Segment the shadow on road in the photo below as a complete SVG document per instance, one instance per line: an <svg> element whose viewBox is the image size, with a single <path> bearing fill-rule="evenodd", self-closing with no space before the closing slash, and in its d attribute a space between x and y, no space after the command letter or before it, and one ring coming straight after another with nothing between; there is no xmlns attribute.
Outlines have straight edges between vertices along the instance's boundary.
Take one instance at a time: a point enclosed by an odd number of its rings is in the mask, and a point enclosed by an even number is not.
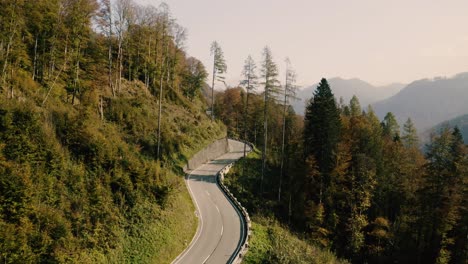
<svg viewBox="0 0 468 264"><path fill-rule="evenodd" d="M211 164L226 164L226 165L234 162L238 160L236 159L217 159L219 160L214 160L208 163Z"/></svg>
<svg viewBox="0 0 468 264"><path fill-rule="evenodd" d="M198 181L202 182L206 182L215 183L216 181L216 177L213 175L203 175L191 174L190 176L190 180Z"/></svg>

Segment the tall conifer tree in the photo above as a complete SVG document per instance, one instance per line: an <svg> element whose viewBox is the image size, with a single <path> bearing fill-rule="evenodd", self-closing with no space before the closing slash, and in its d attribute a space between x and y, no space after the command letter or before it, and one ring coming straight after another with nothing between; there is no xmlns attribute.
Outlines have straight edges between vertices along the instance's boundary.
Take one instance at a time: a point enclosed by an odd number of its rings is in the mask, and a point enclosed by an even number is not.
<svg viewBox="0 0 468 264"><path fill-rule="evenodd" d="M249 55L245 61L244 68L242 74L244 78L240 83L246 90L246 98L244 110L244 124L243 139L247 141L247 125L248 113L249 99L249 95L256 89L258 78L256 74L256 66L253 58ZM243 174L244 176L245 169L246 147L246 143L244 142L244 151L243 155L244 159L243 168Z"/></svg>
<svg viewBox="0 0 468 264"><path fill-rule="evenodd" d="M384 135L394 140L399 140L400 136L400 128L395 116L392 112L388 112L384 118L382 125Z"/></svg>
<svg viewBox="0 0 468 264"><path fill-rule="evenodd" d="M322 79L309 102L306 108L304 134L304 140L305 156L313 155L316 159L321 173L327 174L333 169L337 144L340 138L341 127L340 112L336 104L334 96L326 79Z"/></svg>
<svg viewBox="0 0 468 264"><path fill-rule="evenodd" d="M286 127L287 109L290 103L290 99L296 99L296 93L297 89L296 82L296 72L292 69L290 60L287 57L286 62L286 68L285 81L283 93L284 93L283 110L282 138L280 162L280 170L278 194L278 201L281 202L281 196L282 180L284 172L285 149L286 133Z"/></svg>
<svg viewBox="0 0 468 264"><path fill-rule="evenodd" d="M359 100L354 94L351 100L350 99L350 104L351 116L355 117L361 115L362 110L361 107Z"/></svg>
<svg viewBox="0 0 468 264"><path fill-rule="evenodd" d="M211 44L211 53L213 56L213 64L212 81L211 108L211 115L212 121L214 118L214 88L215 82L216 80L225 82L224 81L224 77L225 76L221 75L227 71L227 66L224 58L224 54L219 44L215 41Z"/></svg>
<svg viewBox="0 0 468 264"><path fill-rule="evenodd" d="M260 188L261 194L263 191L263 180L266 168L267 147L268 141L268 106L270 101L275 99L279 91L278 68L276 64L273 60L273 56L269 47L265 47L263 51L263 59L261 72L261 76L263 80L262 84L264 87L264 137L262 159L262 170Z"/></svg>
<svg viewBox="0 0 468 264"><path fill-rule="evenodd" d="M411 119L409 117L403 126L403 133L402 140L405 147L410 148L418 147L419 141L418 134L417 136L417 131Z"/></svg>
<svg viewBox="0 0 468 264"><path fill-rule="evenodd" d="M331 185L332 183L331 178L332 174L339 175L347 173L348 161L346 158L341 159L346 166L339 166L340 173L333 173L337 167L336 165L338 146L341 134L341 126L340 111L336 104L335 99L326 79L322 79L307 106L305 114L304 135L304 150L305 160L316 160L316 165L318 170L318 174L315 178L315 192L312 190L305 190L305 197L309 200L305 203L311 203L324 210L325 218L329 218L323 224L318 230L324 226L335 226L334 221L330 221L331 202L330 198ZM310 173L306 167L306 174Z"/></svg>

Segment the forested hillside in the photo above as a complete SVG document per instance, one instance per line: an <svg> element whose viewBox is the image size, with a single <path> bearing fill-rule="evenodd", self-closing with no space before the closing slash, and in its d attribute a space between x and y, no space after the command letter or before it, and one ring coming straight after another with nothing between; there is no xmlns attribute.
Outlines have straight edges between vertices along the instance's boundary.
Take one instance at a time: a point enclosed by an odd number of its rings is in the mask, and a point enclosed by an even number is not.
<svg viewBox="0 0 468 264"><path fill-rule="evenodd" d="M72 0L0 1L0 263L169 263L186 247L195 232L197 221L193 213L194 208L184 185L182 167L190 156L215 139L225 136L225 129L221 123L211 121L205 113L207 106L201 94L206 73L202 64L196 59L187 56L183 50L184 30L171 15L165 4L157 8L139 6L130 1L116 1Z"/></svg>
<svg viewBox="0 0 468 264"><path fill-rule="evenodd" d="M426 138L430 138L431 133L437 133L437 132L442 130L445 128L451 128L458 127L464 139L466 145L467 143L468 145L468 114L466 115L459 116L453 119L445 121L424 132L422 136L426 139Z"/></svg>
<svg viewBox="0 0 468 264"><path fill-rule="evenodd" d="M385 100L372 104L379 118L383 118L387 112L393 112L399 122L404 122L407 118L411 118L414 122L416 128L422 132L444 121L449 120L468 113L468 104L465 102L468 97L468 73L461 73L449 78L442 77L415 81L411 83L394 96Z"/></svg>
<svg viewBox="0 0 468 264"><path fill-rule="evenodd" d="M296 116L289 103L269 101L266 118L262 117L265 95L241 88L229 89L218 95L218 101L226 104L220 118L228 125L228 134L239 135L245 134L248 141L255 142L259 149L268 150L266 156L254 152L237 165L227 177L227 184L250 213L255 223L251 245L253 252L248 253L247 258L280 263L309 257L306 253L300 254L288 248L290 241L284 236L279 248L274 239L282 233L270 225L275 222L296 232L312 246L336 252L338 256L357 263L466 263L468 251L467 244L468 224L468 153L459 129L444 129L433 136L428 144L426 154L420 151L417 131L410 118L400 127L393 113L388 113L381 121L371 108L362 110L357 97L353 97L348 104L337 105L330 86L324 78L311 96L307 106L304 120ZM312 263L324 255L317 253L316 258L308 259ZM261 126L265 119L269 120L267 126ZM269 133L265 137L265 127ZM267 237L263 232L268 229Z"/></svg>

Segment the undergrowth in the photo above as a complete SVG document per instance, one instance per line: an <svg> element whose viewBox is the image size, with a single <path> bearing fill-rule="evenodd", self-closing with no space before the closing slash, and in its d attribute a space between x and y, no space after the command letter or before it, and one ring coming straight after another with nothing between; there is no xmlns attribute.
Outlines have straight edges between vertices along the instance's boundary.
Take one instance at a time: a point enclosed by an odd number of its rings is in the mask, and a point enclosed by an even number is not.
<svg viewBox="0 0 468 264"><path fill-rule="evenodd" d="M44 108L40 104L40 97L33 94L25 94L17 99L0 99L0 263L170 263L189 243L195 232L197 221L193 213L194 208L184 185L182 167L192 155L213 141L226 135L221 123L211 121L203 112L203 102L197 101L188 103L182 98L178 100L164 100L162 124L161 161L156 160L157 136L157 100L143 90L140 82L124 82L124 92L117 97L105 98L104 116L99 115L97 99L87 99L85 103L72 105L60 99L60 95L51 96Z"/></svg>
<svg viewBox="0 0 468 264"><path fill-rule="evenodd" d="M327 263L331 264L338 263L347 263L349 262L337 258L334 253L326 249L321 248L308 241L305 235L293 233L285 224L282 224L274 215L275 203L267 198L262 198L257 192L259 187L259 183L261 168L261 152L256 149L247 155L246 159L242 159L234 165L225 178L225 183L235 196L246 208L251 217L252 225L252 235L249 241L249 249L244 259L243 263L279 263L277 264L296 263L318 264Z"/></svg>

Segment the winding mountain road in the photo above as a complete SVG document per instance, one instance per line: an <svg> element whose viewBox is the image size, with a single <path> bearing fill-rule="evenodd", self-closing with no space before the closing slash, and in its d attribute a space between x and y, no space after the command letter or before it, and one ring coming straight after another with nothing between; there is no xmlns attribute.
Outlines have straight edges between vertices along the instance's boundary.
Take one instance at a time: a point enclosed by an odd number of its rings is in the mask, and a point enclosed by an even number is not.
<svg viewBox="0 0 468 264"><path fill-rule="evenodd" d="M173 261L173 264L224 263L231 263L234 258L233 254L240 245L242 239L246 231L244 227L240 213L222 191L216 182L216 174L228 164L237 160L243 156L244 143L237 141L229 140L230 151L214 160L202 165L190 173L186 178L186 182L190 193L197 209L196 214L199 219L199 223L196 234L187 249Z"/></svg>

